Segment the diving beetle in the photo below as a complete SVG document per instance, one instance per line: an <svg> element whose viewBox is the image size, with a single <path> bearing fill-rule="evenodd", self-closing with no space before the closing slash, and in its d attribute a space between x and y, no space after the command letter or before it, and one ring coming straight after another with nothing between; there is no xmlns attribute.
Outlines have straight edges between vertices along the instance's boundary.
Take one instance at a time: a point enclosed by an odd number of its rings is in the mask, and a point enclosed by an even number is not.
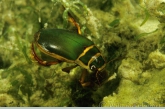
<svg viewBox="0 0 165 109"><path fill-rule="evenodd" d="M99 84L98 76L100 72L102 72L106 65L107 64L104 59L100 51L95 45L92 41L85 37L81 35L80 26L79 28L78 24L72 19L69 20L78 28L78 33L75 33L71 31L62 29L42 29L37 32L34 36L34 40L32 43L32 48L31 46L32 52L32 54L35 60L37 60L38 63L43 65L48 66L55 64L57 64L60 62L69 62L74 63L84 68L93 72L94 71ZM47 55L56 59L58 60L56 61L44 61L40 58L37 55L34 49L34 45L43 53ZM79 82L84 86L82 81Z"/></svg>

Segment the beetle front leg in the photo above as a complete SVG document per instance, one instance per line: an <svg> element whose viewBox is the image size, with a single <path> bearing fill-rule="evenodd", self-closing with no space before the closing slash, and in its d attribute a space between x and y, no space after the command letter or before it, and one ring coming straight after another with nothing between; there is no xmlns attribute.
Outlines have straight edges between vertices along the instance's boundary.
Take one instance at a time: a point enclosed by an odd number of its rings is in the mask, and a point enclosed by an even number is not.
<svg viewBox="0 0 165 109"><path fill-rule="evenodd" d="M81 83L82 87L86 87L91 86L91 82L85 82L86 76L87 78L88 73L86 69L85 68L81 75L79 82Z"/></svg>
<svg viewBox="0 0 165 109"><path fill-rule="evenodd" d="M31 52L34 59L40 64L45 66L49 66L54 64L58 64L60 62L58 61L54 61L50 62L44 61L38 57L36 53L35 52L33 42L31 45L31 51L33 52Z"/></svg>

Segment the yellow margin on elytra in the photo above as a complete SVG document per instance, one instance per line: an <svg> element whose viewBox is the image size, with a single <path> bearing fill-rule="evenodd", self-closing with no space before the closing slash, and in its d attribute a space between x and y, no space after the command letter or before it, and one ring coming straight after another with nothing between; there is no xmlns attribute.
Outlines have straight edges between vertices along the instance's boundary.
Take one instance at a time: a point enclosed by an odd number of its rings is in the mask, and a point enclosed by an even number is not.
<svg viewBox="0 0 165 109"><path fill-rule="evenodd" d="M91 49L96 45L92 45L87 47L84 49L84 50L75 61L75 63L79 64L81 66L86 69L89 69L89 66L84 64L81 60L78 60L83 56Z"/></svg>
<svg viewBox="0 0 165 109"><path fill-rule="evenodd" d="M74 60L70 60L61 56L57 54L48 52L43 49L41 45L37 42L39 38L40 34L39 32L38 34L35 34L38 36L35 36L35 43L37 47L38 47L40 51L46 54L47 54L52 57L61 61L72 62L76 62Z"/></svg>
<svg viewBox="0 0 165 109"><path fill-rule="evenodd" d="M89 65L91 64L85 65L82 61L78 60L83 56L91 49L96 45L92 45L85 48L84 50L79 56L76 60L70 60L61 56L57 54L48 52L43 49L41 45L37 42L39 38L40 34L41 33L36 33L35 38L35 43L37 47L38 47L40 51L52 57L61 61L70 62L72 62L73 64L73 62L81 66L86 69L89 69Z"/></svg>
<svg viewBox="0 0 165 109"><path fill-rule="evenodd" d="M97 53L93 56L92 56L88 63L88 67L97 57L102 56L101 53ZM104 63L105 64L96 70L101 71L103 69L105 69L103 68L107 65Z"/></svg>

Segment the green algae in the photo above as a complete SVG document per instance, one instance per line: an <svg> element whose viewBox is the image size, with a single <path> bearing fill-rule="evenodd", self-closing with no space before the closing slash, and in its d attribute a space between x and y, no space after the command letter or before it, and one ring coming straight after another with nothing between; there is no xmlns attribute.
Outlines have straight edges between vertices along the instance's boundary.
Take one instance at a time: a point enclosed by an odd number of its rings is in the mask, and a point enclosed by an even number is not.
<svg viewBox="0 0 165 109"><path fill-rule="evenodd" d="M113 93L113 95L111 95L104 97L102 104L102 106L119 107L160 107L164 106L164 77L163 77L165 69L161 69L163 70L156 70L143 72L143 77L142 75L141 79L144 78L146 79L144 83L141 85L139 85L127 79L122 79L120 83L120 86L118 90L118 93ZM161 74L162 78L159 77ZM121 98L123 99L120 99Z"/></svg>
<svg viewBox="0 0 165 109"><path fill-rule="evenodd" d="M165 106L164 69L165 65L164 50L165 43L164 39L165 33L164 16L165 18L164 9L165 5L164 1L159 1L153 0L152 2L148 0L145 1L141 0L107 0L103 1L99 0L95 0L91 1L87 0L54 0L50 1L44 0L39 1L33 0L6 0L8 1L2 0L0 3L0 56L0 106L148 106ZM80 66L71 70L69 74L61 70L67 66L73 66L69 63L61 63L57 65L53 65L49 67L45 67L37 64L31 57L31 42L32 44L34 34L40 29L44 27L51 28L60 28L69 29L76 32L76 30L67 20L67 11L71 14L83 29L83 35L93 41L100 50L107 61L111 61L107 65L106 69L108 73L107 80L104 84L96 89L90 88L83 88L79 82L82 70L83 70ZM139 40L135 40L136 37Z"/></svg>

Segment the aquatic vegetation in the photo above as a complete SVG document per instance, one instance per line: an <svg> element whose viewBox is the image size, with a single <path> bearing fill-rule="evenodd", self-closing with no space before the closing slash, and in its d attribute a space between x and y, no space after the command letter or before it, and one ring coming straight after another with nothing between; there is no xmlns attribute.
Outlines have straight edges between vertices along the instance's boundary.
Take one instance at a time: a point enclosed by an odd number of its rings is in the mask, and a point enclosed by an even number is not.
<svg viewBox="0 0 165 109"><path fill-rule="evenodd" d="M43 0L39 1L35 0L7 0L9 1L1 0L0 3L0 56L0 106L165 106L164 70L165 62L165 27L164 23L165 11L165 2L162 0L117 0L92 0L50 0L52 1ZM80 24L82 35L92 41L100 50L100 51L107 61L111 60L106 67L107 75L107 81L98 88L83 88L79 82L78 82L83 69L81 67L77 67L69 71L69 73L64 72L62 69L73 65L72 63L67 63L65 62L47 67L41 66L31 59L31 44L34 38L34 34L41 28L53 28L66 29L71 31L77 33L77 28L68 22L68 17L68 13ZM96 78L91 74L87 79L93 82Z"/></svg>
<svg viewBox="0 0 165 109"><path fill-rule="evenodd" d="M144 9L145 13L145 17L146 16L142 23L139 25L142 26L146 23L150 16L150 15L147 9Z"/></svg>
<svg viewBox="0 0 165 109"><path fill-rule="evenodd" d="M134 37L135 39L136 40L137 40L142 37L146 36L153 33L157 31L159 29L157 29L153 31L148 33L142 33Z"/></svg>

